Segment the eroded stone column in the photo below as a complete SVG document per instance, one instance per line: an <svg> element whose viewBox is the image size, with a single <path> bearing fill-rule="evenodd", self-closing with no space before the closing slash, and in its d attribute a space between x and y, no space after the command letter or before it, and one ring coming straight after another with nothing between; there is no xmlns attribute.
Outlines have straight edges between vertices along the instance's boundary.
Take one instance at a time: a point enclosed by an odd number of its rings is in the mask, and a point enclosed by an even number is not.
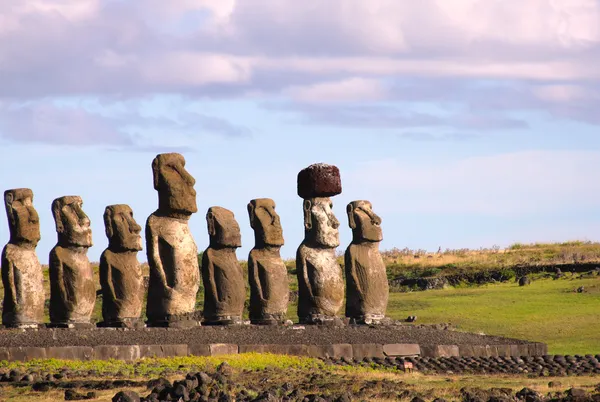
<svg viewBox="0 0 600 402"><path fill-rule="evenodd" d="M29 328L35 328L43 322L45 296L42 269L35 250L40 238L40 232L39 217L33 205L33 192L29 189L12 189L4 192L4 198L10 233L10 240L3 250L1 260L1 269L4 294L2 321L6 327Z"/></svg>
<svg viewBox="0 0 600 402"><path fill-rule="evenodd" d="M323 164L314 164L303 170L298 175L298 195L304 199L303 209L304 213L305 237L297 252L296 262L299 292L298 305L298 315L301 323L310 324L318 324L341 323L337 315L343 304L344 292L344 284L342 270L336 259L335 251L339 244L339 223L332 210L333 205L330 197L341 193L342 189L339 171L335 166Z"/></svg>
<svg viewBox="0 0 600 402"><path fill-rule="evenodd" d="M255 246L251 251L248 258L248 276L250 288L250 295L249 316L252 324L264 325L283 324L287 319L287 307L289 299L289 286L286 267L280 255L280 250L284 243L283 233L279 216L275 210L275 202L270 199L254 199L248 205L250 224L254 231L255 237Z"/></svg>
<svg viewBox="0 0 600 402"><path fill-rule="evenodd" d="M92 267L87 256L87 251L92 245L92 233L89 219L82 209L82 199L78 196L64 196L53 201L52 208L58 239L57 245L51 250L49 258L49 269L51 290L50 305L50 325L54 327L91 327L90 319L95 305L96 297L96 286Z"/></svg>
<svg viewBox="0 0 600 402"><path fill-rule="evenodd" d="M127 205L113 205L106 207L104 215L105 231L110 244L100 257L100 282L102 289L102 308L103 322L98 326L111 327L143 327L143 323L140 319L142 309L144 292L142 269L136 255L142 249L141 228L134 219L132 209Z"/></svg>
<svg viewBox="0 0 600 402"><path fill-rule="evenodd" d="M204 288L204 325L224 325L241 324L246 294L242 268L234 251L241 246L241 235L239 226L232 212L220 207L210 207L206 216L210 243L209 247L204 251L202 261L202 273Z"/></svg>
<svg viewBox="0 0 600 402"><path fill-rule="evenodd" d="M373 212L371 202L362 200L348 203L347 210L349 225L353 233L353 239L345 253L346 291L346 315L353 322L360 324L368 324L379 323L385 316L388 301L389 289L385 265L379 250L379 245L383 238L381 226L381 218Z"/></svg>
<svg viewBox="0 0 600 402"><path fill-rule="evenodd" d="M185 170L185 158L178 153L159 154L152 162L154 186L158 193L159 207L148 219L146 225L146 249L150 270L147 309L148 326L169 326L184 327L200 325L195 312L196 296L199 288L200 278L196 244L189 229L188 222L192 214L197 212L195 184L194 178Z"/></svg>

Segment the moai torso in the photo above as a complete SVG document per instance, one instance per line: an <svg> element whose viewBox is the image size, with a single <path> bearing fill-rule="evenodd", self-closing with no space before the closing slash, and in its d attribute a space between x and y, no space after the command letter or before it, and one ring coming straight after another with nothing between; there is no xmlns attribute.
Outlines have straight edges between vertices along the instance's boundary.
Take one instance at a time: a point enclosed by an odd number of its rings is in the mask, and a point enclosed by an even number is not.
<svg viewBox="0 0 600 402"><path fill-rule="evenodd" d="M154 188L158 191L159 209L149 217L146 224L146 249L150 272L146 314L149 326L194 326L200 324L195 315L196 297L200 282L200 277L196 244L189 229L188 222L192 214L197 212L196 195L194 188L195 180L185 169L185 160L181 154L172 153L157 155L152 164L154 181Z"/></svg>
<svg viewBox="0 0 600 402"><path fill-rule="evenodd" d="M304 199L303 208L304 214L305 236L304 241L297 250L296 263L298 282L298 315L301 323L314 324L337 323L337 315L343 303L344 293L344 284L341 267L336 260L335 250L339 245L339 223L332 210L333 205L330 197L341 193L341 181L338 168L332 165L320 164L314 164L303 170L298 174L298 195Z"/></svg>
<svg viewBox="0 0 600 402"><path fill-rule="evenodd" d="M43 322L44 314L45 292L44 293L42 268L34 249L28 249L11 244L7 244L2 253L2 279L4 287L4 299L2 320L4 325L11 327L21 327L36 326Z"/></svg>
<svg viewBox="0 0 600 402"><path fill-rule="evenodd" d="M241 246L241 239L240 230L232 212L220 207L211 207L207 214L207 221L210 240L210 245L204 252L202 262L202 274L204 286L204 323L211 325L225 325L241 323L246 295L245 282L242 268L235 253L235 249Z"/></svg>
<svg viewBox="0 0 600 402"><path fill-rule="evenodd" d="M388 302L389 288L385 265L379 251L379 244L383 237L380 226L381 220L372 210L371 204L367 201L354 201L347 206L350 227L353 231L353 241L347 249L345 254L346 288L346 316L361 324L368 324L375 323L384 318Z"/></svg>
<svg viewBox="0 0 600 402"><path fill-rule="evenodd" d="M148 259L150 267L150 274L147 305L147 315L151 322L155 317L160 320L170 316L177 316L194 312L200 280L200 275L198 263L198 250L189 228L187 220L151 215L147 221L146 230L146 236Z"/></svg>
<svg viewBox="0 0 600 402"><path fill-rule="evenodd" d="M96 285L94 280L93 269L87 256L87 248L66 248L57 245L51 250L49 262L49 274L51 286L50 311L50 322L57 324L80 323L89 323L95 305L96 295Z"/></svg>
<svg viewBox="0 0 600 402"><path fill-rule="evenodd" d="M286 267L280 255L280 248L284 244L283 233L279 217L275 210L275 202L270 199L254 199L248 205L250 222L255 234L255 247L251 250L248 260L248 277L250 288L250 298L249 311L250 319L253 324L277 324L285 322L287 318L287 309L289 298L289 286Z"/></svg>
<svg viewBox="0 0 600 402"><path fill-rule="evenodd" d="M54 200L52 205L58 236L58 244L51 250L49 258L49 269L51 290L50 305L50 315L51 325L58 326L77 324L89 324L96 300L96 285L92 267L87 256L88 248L92 246L92 236L89 219L82 210L82 199L77 196L67 196Z"/></svg>
<svg viewBox="0 0 600 402"><path fill-rule="evenodd" d="M139 320L141 314L144 292L142 270L137 258L138 251L142 249L141 238L139 234L141 230L140 226L135 222L131 208L127 205L110 205L105 210L104 219L106 232L109 242L109 246L103 253L100 260L100 281L102 288L103 301L102 308L103 326L128 327L142 326Z"/></svg>
<svg viewBox="0 0 600 402"><path fill-rule="evenodd" d="M10 240L3 250L1 258L1 271L4 290L4 300L2 314L2 323L8 327L31 328L36 327L43 322L45 297L42 269L35 251L37 244L40 239L39 220L37 212L33 206L33 192L29 189L14 189L5 191L5 203L10 232Z"/></svg>

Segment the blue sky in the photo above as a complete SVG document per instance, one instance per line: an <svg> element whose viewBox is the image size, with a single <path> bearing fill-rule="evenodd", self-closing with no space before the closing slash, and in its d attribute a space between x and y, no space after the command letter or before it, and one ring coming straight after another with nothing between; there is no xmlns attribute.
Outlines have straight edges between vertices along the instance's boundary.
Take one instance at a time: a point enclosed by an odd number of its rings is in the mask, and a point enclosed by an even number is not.
<svg viewBox="0 0 600 402"><path fill-rule="evenodd" d="M189 222L200 251L208 245L205 211L215 204L232 210L241 225L243 245L237 256L245 259L254 242L245 207L251 198L271 197L276 201L287 240L281 254L292 258L303 236L302 201L296 194L297 172L315 161L336 164L342 172L343 193L332 200L341 226L341 252L352 238L344 211L348 201L368 198L383 219L384 249L408 247L424 249L505 246L515 242L600 240L600 113L600 0L530 0L520 3L495 0L345 0L282 2L275 0L192 0L135 2L124 0L30 0L0 4L0 179L3 189L28 187L33 189L43 235L37 251L44 264L56 238L50 206L53 199L65 195L81 195L93 225L94 245L88 256L96 261L107 244L101 216L107 204L129 203L141 225L158 204L152 185L151 161L158 152L182 152L197 183L199 212ZM0 225L0 243L8 241L8 225Z"/></svg>

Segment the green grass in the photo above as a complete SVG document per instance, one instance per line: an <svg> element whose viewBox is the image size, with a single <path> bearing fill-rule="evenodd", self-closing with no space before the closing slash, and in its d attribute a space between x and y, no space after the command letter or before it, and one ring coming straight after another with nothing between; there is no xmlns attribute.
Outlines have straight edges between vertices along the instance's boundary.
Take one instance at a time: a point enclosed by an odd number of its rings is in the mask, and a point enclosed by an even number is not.
<svg viewBox="0 0 600 402"><path fill-rule="evenodd" d="M409 315L416 315L419 323L451 323L460 330L543 342L548 344L550 354L573 354L600 353L600 277L586 279L536 280L530 286L520 287L515 282L464 288L454 288L408 293L391 293L388 309L388 315L397 319L405 318ZM583 285L587 291L581 294L573 291Z"/></svg>

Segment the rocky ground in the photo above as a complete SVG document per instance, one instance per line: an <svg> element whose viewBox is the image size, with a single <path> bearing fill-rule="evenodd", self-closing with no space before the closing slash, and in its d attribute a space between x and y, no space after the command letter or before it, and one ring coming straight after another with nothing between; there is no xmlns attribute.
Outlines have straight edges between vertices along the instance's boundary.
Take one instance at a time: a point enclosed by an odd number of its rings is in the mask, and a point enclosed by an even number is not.
<svg viewBox="0 0 600 402"><path fill-rule="evenodd" d="M405 343L414 343L422 345L485 345L524 344L528 341L447 330L446 325L428 326L399 325L379 326L345 326L339 327L317 326L244 326L237 327L202 327L190 329L156 328L149 328L132 330L100 328L94 329L72 329L0 330L0 347L16 347L20 346L39 347L66 346L123 345L149 345L172 344L202 345L214 343L249 344L310 344L321 345L345 343L350 344L377 343L382 344Z"/></svg>

